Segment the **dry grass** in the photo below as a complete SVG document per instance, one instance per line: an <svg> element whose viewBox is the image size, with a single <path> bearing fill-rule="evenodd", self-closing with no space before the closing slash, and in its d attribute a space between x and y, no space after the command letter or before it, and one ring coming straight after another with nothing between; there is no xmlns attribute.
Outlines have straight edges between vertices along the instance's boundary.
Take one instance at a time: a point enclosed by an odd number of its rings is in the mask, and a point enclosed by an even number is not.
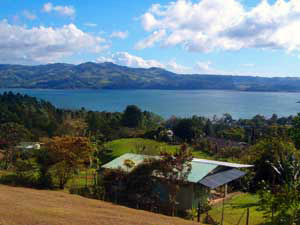
<svg viewBox="0 0 300 225"><path fill-rule="evenodd" d="M86 224L91 225L128 225L151 224L155 225L160 224L177 225L200 224L177 218L157 214L140 210L131 209L126 207L120 206L105 202L91 199L87 199L79 196L67 194L63 192L38 190L0 185L0 225L63 225L67 224L78 225L82 225Z"/></svg>

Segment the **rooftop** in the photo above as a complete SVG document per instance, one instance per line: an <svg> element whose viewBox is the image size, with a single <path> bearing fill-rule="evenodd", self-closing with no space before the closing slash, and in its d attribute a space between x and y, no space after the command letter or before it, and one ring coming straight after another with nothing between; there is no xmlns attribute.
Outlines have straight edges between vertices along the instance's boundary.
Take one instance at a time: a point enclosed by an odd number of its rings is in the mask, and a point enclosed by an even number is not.
<svg viewBox="0 0 300 225"><path fill-rule="evenodd" d="M211 160L200 159L194 158L191 163L192 167L191 171L188 177L188 181L194 183L200 183L206 186L213 188L229 182L242 176L246 174L241 171L237 170L237 168L248 168L253 167L252 165L232 163L219 161ZM159 156L152 156L129 153L126 153L121 156L102 166L102 168L111 169L121 169L129 172L137 165L141 163L148 158L155 158L159 159ZM124 164L125 160L129 160L133 162L133 166L129 168L129 167Z"/></svg>

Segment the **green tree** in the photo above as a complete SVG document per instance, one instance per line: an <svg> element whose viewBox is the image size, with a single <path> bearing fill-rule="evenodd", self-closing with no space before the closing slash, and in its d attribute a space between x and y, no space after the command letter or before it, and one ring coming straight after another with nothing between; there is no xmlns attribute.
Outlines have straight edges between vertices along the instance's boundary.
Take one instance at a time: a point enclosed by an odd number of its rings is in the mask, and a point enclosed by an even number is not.
<svg viewBox="0 0 300 225"><path fill-rule="evenodd" d="M11 122L6 123L0 124L0 140L1 140L6 143L7 143L8 146L15 146L21 142L22 141L27 141L31 140L31 136L32 138L30 131L20 124Z"/></svg>
<svg viewBox="0 0 300 225"><path fill-rule="evenodd" d="M162 182L166 185L169 195L169 202L171 205L172 211L172 215L174 215L176 206L176 201L177 195L182 185L186 184L189 173L190 174L192 167L191 163L193 156L187 145L183 144L177 152L172 154L173 153L163 152L161 154L161 161L160 165L155 172L157 176L162 178Z"/></svg>
<svg viewBox="0 0 300 225"><path fill-rule="evenodd" d="M189 142L201 134L203 132L199 129L197 129L197 127L193 120L191 119L182 119L174 126L173 130L175 135L185 141L187 141Z"/></svg>
<svg viewBox="0 0 300 225"><path fill-rule="evenodd" d="M293 118L292 121L292 126L290 130L290 135L297 148L300 148L300 113L298 113L298 115Z"/></svg>
<svg viewBox="0 0 300 225"><path fill-rule="evenodd" d="M280 184L272 186L264 184L264 188L259 192L260 200L260 207L265 213L266 217L271 219L273 224L282 224L287 225L300 223L300 180L299 182L300 174L300 158L298 152L284 152L278 157L276 161L272 162L266 162L272 168L274 173L280 181Z"/></svg>
<svg viewBox="0 0 300 225"><path fill-rule="evenodd" d="M124 112L122 117L122 121L123 125L132 128L137 128L141 126L142 124L143 118L143 114L141 110L137 106L133 105L128 105L130 106L127 106Z"/></svg>
<svg viewBox="0 0 300 225"><path fill-rule="evenodd" d="M59 186L62 190L69 179L70 179L76 170L83 166L85 162L89 161L89 157L93 149L91 144L87 138L83 137L76 137L66 136L64 137L55 137L51 139L50 138L46 144L46 147L52 160L53 160L53 164L52 168L59 181Z"/></svg>
<svg viewBox="0 0 300 225"><path fill-rule="evenodd" d="M287 140L276 137L268 138L260 141L255 145L250 148L250 152L244 157L249 157L249 162L254 163L255 167L255 176L253 182L257 185L262 179L272 184L281 182L274 170L270 165L282 160L286 156L291 154L295 154L297 151L293 143Z"/></svg>

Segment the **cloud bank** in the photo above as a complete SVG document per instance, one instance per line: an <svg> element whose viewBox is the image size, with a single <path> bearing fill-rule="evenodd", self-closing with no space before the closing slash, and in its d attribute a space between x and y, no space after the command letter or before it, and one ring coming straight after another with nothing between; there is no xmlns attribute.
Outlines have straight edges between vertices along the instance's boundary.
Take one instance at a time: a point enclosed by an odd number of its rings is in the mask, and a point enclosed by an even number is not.
<svg viewBox="0 0 300 225"><path fill-rule="evenodd" d="M300 0L288 0L290 1L277 0L273 5L266 0L262 0L258 5L249 9L243 6L239 0L202 0L197 2L193 2L188 0L178 0L165 5L155 4L141 17L141 23L145 31L150 33L149 37L135 44L137 49L149 48L158 43L163 47L166 47L179 45L188 51L197 52L209 52L219 50L228 50L233 51L248 48L273 49L282 49L288 52L300 50Z"/></svg>
<svg viewBox="0 0 300 225"><path fill-rule="evenodd" d="M74 24L65 25L58 28L41 26L37 27L27 28L23 26L13 25L9 24L5 19L0 22L0 59L1 63L44 63L53 62L67 56L82 52L99 53L107 47L104 44L105 40L103 38L86 33L77 28Z"/></svg>

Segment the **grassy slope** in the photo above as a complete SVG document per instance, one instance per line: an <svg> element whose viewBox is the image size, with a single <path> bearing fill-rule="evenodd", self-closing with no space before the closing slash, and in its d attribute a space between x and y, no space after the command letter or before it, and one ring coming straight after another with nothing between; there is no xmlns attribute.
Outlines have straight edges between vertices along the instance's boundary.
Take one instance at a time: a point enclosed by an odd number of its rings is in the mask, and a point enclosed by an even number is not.
<svg viewBox="0 0 300 225"><path fill-rule="evenodd" d="M231 199L225 202L224 213L224 225L238 224L240 217L244 214L240 223L241 224L246 224L246 210L249 206L250 210L249 224L253 225L264 224L265 220L263 217L263 213L261 211L257 211L258 205L258 201L259 199L257 195L243 193L235 196ZM221 217L222 208L222 204L220 203L216 205L215 205L211 211L210 210L209 215L213 217L215 220L220 221Z"/></svg>
<svg viewBox="0 0 300 225"><path fill-rule="evenodd" d="M96 224L115 225L122 225L163 224L167 225L171 224L178 225L198 224L178 218L166 216L145 211L132 209L97 200L88 199L75 195L71 195L63 192L53 191L38 190L23 188L19 188L0 185L0 224L11 225L54 225L63 225L67 224L78 225L92 225Z"/></svg>
<svg viewBox="0 0 300 225"><path fill-rule="evenodd" d="M177 145L169 145L163 142L160 142L152 140L140 138L123 138L125 139L120 139L109 142L105 144L106 147L112 149L114 158L115 157L117 157L125 153L131 153L129 152L135 153L136 146L144 146L154 148L152 147L157 147L161 150L165 150L171 152L173 152L181 146ZM210 157L206 154L202 152L198 151L193 151L194 156L200 158L208 158Z"/></svg>

